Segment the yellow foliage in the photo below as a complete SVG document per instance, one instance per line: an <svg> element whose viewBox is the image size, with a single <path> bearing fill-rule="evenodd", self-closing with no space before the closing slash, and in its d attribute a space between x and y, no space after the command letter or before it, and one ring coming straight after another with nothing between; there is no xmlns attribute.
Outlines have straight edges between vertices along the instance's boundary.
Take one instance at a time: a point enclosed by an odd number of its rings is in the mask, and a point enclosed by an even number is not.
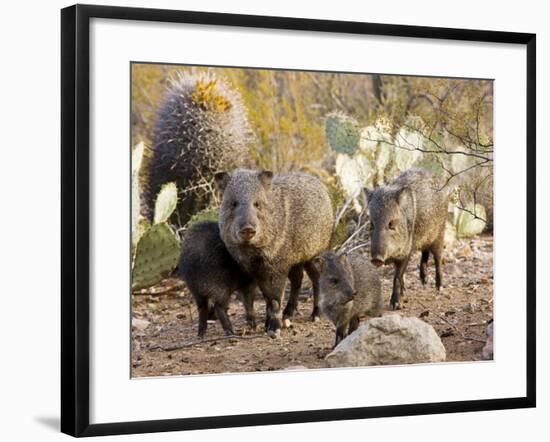
<svg viewBox="0 0 550 442"><path fill-rule="evenodd" d="M196 84L196 89L192 96L193 102L207 110L218 112L225 112L231 108L231 102L225 97L220 95L216 95L216 79L206 83L200 80L198 80Z"/></svg>

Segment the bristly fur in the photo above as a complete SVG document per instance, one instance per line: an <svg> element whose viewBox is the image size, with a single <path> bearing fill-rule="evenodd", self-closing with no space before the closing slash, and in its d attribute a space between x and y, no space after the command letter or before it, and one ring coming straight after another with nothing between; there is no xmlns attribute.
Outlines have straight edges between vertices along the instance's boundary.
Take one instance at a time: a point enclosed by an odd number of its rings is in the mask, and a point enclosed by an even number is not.
<svg viewBox="0 0 550 442"><path fill-rule="evenodd" d="M318 275L309 260L328 248L334 223L334 216L330 198L324 185L315 177L301 173L284 174L275 176L269 171L236 170L233 174L218 174L216 178L223 193L219 219L221 236L229 251L238 263L255 277L268 303L268 330L276 333L280 326L280 309L287 276L291 279L291 294L284 314L285 318L291 317L296 309L298 295L304 268L313 282L315 303L313 318L318 318L317 296L318 292ZM242 240L241 230L248 226L254 229L254 237Z"/></svg>
<svg viewBox="0 0 550 442"><path fill-rule="evenodd" d="M426 265L430 251L433 254L436 266L436 287L441 288L441 259L449 199L449 189L443 186L440 179L433 173L423 169L414 168L406 171L388 185L379 187L373 191L365 190L367 196L370 219L373 228L371 238L371 256L374 263L393 263L396 268L391 303L394 308L399 308L399 298L404 290L403 275L412 252L422 251L421 278L424 284L426 277Z"/></svg>

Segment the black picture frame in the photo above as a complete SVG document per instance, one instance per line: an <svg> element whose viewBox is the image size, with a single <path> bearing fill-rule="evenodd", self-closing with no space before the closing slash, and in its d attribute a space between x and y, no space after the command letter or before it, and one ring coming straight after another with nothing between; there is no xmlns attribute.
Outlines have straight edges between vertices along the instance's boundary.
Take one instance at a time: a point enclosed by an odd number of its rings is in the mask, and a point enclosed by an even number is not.
<svg viewBox="0 0 550 442"><path fill-rule="evenodd" d="M83 5L76 5L61 10L61 431L75 437L245 426L266 425L353 419L535 407L536 399L536 135L536 34L336 21L152 9ZM527 265L526 396L500 399L476 400L369 407L188 418L160 420L90 424L89 414L90 388L89 360L90 356L90 173L89 68L90 62L89 39L89 23L91 18L166 22L205 25L214 25L402 37L459 40L467 42L489 42L525 45L527 53L527 131L526 136L527 158Z"/></svg>

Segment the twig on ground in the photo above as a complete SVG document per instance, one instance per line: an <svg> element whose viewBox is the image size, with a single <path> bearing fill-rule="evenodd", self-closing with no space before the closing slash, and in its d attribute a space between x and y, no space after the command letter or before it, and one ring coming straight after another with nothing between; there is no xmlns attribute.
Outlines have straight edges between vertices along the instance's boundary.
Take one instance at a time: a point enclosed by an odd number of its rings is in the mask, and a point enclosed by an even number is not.
<svg viewBox="0 0 550 442"><path fill-rule="evenodd" d="M137 291L132 292L132 296L157 296L167 294L174 291L178 291L184 286L178 283L173 285L144 289Z"/></svg>
<svg viewBox="0 0 550 442"><path fill-rule="evenodd" d="M442 315L434 311L424 304L419 300L416 301L426 310L431 311L441 319L449 325L459 333L461 337L465 340L478 342L485 343L486 341L478 338L465 335L457 326L448 320Z"/></svg>
<svg viewBox="0 0 550 442"><path fill-rule="evenodd" d="M218 337L205 339L194 341L172 346L167 346L165 347L158 344L154 344L149 346L148 350L153 350L172 351L185 348L188 348L196 345L233 339L244 340L248 340L262 338L266 338L269 336L262 334L257 335L235 335Z"/></svg>

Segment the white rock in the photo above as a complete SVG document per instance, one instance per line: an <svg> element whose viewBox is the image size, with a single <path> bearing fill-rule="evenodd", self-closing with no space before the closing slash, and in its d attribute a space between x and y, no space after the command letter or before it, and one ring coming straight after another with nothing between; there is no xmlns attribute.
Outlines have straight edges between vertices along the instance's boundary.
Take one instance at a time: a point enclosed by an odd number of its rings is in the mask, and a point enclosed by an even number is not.
<svg viewBox="0 0 550 442"><path fill-rule="evenodd" d="M488 325L487 330L487 338L486 345L483 347L482 352L482 358L486 360L492 360L493 358L493 326L494 322L492 322Z"/></svg>
<svg viewBox="0 0 550 442"><path fill-rule="evenodd" d="M137 318L132 318L132 328L134 328L139 331L143 331L149 326L150 322L146 320Z"/></svg>
<svg viewBox="0 0 550 442"><path fill-rule="evenodd" d="M329 367L383 365L389 365L434 362L441 362L446 360L446 352L441 340L434 329L430 325L415 317L403 317L397 314L392 314L378 318L374 318L368 321L340 343L326 358Z"/></svg>

